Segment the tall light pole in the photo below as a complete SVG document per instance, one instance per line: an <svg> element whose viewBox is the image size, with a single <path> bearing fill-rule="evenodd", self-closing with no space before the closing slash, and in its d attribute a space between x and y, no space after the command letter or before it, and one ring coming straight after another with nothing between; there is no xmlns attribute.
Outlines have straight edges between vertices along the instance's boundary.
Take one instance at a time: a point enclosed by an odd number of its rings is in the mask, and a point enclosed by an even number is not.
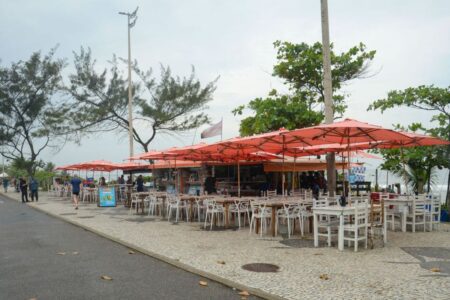
<svg viewBox="0 0 450 300"><path fill-rule="evenodd" d="M127 16L128 34L128 119L129 141L129 155L130 157L134 155L133 142L133 130L132 107L132 97L131 74L131 50L130 29L136 24L137 16L138 6L135 11L131 13L119 12L119 14Z"/></svg>
<svg viewBox="0 0 450 300"><path fill-rule="evenodd" d="M332 97L332 81L331 70L330 47L329 29L328 12L328 0L321 0L322 41L323 49L323 75L325 119L325 123L329 124L333 123L334 119L334 113ZM335 154L331 152L327 154L327 184L328 192L330 196L334 196L336 185Z"/></svg>

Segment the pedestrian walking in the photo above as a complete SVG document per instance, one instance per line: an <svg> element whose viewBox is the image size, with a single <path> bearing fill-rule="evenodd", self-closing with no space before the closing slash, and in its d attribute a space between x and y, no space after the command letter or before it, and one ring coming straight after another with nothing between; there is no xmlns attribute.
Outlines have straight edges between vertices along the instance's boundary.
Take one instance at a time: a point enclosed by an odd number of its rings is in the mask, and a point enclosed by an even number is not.
<svg viewBox="0 0 450 300"><path fill-rule="evenodd" d="M36 198L36 202L38 202L38 194L39 184L37 180L33 177L32 177L30 182L31 200L32 201L34 202L34 198Z"/></svg>
<svg viewBox="0 0 450 300"><path fill-rule="evenodd" d="M78 209L79 195L80 191L80 187L82 183L82 182L78 177L77 175L73 175L75 176L71 179L70 183L72 186L72 194L73 200L75 207L76 211Z"/></svg>
<svg viewBox="0 0 450 300"><path fill-rule="evenodd" d="M8 189L9 183L9 179L6 177L4 177L3 180L3 185L4 191L6 194Z"/></svg>
<svg viewBox="0 0 450 300"><path fill-rule="evenodd" d="M26 181L22 176L19 181L19 187L20 187L22 203L29 202L28 197L28 186Z"/></svg>

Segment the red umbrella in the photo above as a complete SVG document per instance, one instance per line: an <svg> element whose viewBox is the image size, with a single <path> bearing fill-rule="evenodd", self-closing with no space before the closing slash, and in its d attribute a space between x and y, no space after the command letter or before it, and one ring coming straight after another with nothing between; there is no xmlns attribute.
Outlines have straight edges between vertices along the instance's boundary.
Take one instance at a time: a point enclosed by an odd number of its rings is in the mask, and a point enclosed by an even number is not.
<svg viewBox="0 0 450 300"><path fill-rule="evenodd" d="M366 123L351 119L346 119L342 121L329 124L323 124L311 127L291 131L283 134L289 138L298 137L306 141L310 141L314 144L332 144L334 143L347 145L348 153L350 150L350 145L357 143L372 143L382 141L402 141L411 140L411 138L399 132L379 126Z"/></svg>
<svg viewBox="0 0 450 300"><path fill-rule="evenodd" d="M116 169L116 165L113 163L109 161L101 160L93 160L95 161L86 162L78 164L80 170L81 169L97 171L107 171L109 172Z"/></svg>

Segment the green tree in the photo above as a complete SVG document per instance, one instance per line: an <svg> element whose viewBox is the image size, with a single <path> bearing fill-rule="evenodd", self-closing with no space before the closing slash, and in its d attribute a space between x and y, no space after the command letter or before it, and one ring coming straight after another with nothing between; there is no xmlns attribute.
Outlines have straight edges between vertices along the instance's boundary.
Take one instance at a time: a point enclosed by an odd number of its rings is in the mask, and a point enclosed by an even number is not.
<svg viewBox="0 0 450 300"><path fill-rule="evenodd" d="M277 50L277 63L274 67L274 75L283 79L293 91L298 91L308 93L308 97L304 97L309 109L310 110L324 110L320 107L324 102L323 71L323 63L322 44L319 42L309 45L305 43L296 44L288 42L275 41L274 45ZM375 56L376 51L367 51L365 44L362 43L349 49L348 51L338 54L333 51L333 44L330 45L331 51L332 86L333 92L334 112L339 118L345 112L346 106L345 101L346 95L342 93L338 93L342 86L352 80L367 76L370 63Z"/></svg>
<svg viewBox="0 0 450 300"><path fill-rule="evenodd" d="M133 114L134 118L133 135L135 141L141 145L144 151L148 151L150 144L158 132L165 133L176 133L196 128L208 122L210 118L202 111L207 108L207 103L212 100L212 95L215 90L216 79L203 87L198 79L196 79L194 69L189 77L173 77L170 68L161 66L161 75L158 82L152 75L151 70L145 72L139 69L135 61L133 68L141 82L133 83ZM92 59L90 50L86 51L82 48L79 54L74 53L75 59L74 61L76 72L70 76L70 88L67 89L76 101L71 114L74 124L79 128L79 132L91 133L92 132L118 130L126 133L128 129L127 107L128 103L128 84L126 79L119 70L117 60L112 60L110 69L97 73L95 69L95 60ZM141 132L137 128L142 128Z"/></svg>
<svg viewBox="0 0 450 300"><path fill-rule="evenodd" d="M383 157L384 161L381 165L382 169L390 171L395 174L406 180L406 184L410 186L414 192L421 193L430 191L431 185L435 183L437 169L441 169L447 166L448 162L445 158L445 147L407 147L402 149L387 149L377 150ZM408 126L407 131L417 132L419 131L425 134L431 134L419 123L414 123ZM397 129L405 131L405 128L399 125L395 125Z"/></svg>
<svg viewBox="0 0 450 300"><path fill-rule="evenodd" d="M240 132L241 136L245 136L277 130L281 128L292 129L305 127L318 124L323 120L323 114L312 110L309 110L301 94L296 94L292 96L288 95L280 95L274 90L265 98L257 98L251 101L247 106L250 110L254 111L255 115L246 118L241 121L240 128ZM232 111L235 114L242 114L246 106L241 106Z"/></svg>
<svg viewBox="0 0 450 300"><path fill-rule="evenodd" d="M267 98L257 98L253 100L246 106L241 106L232 111L235 115L242 114L246 108L252 111L252 116L245 118L241 121L240 131L243 136L273 130L282 127L289 129L311 126L320 123L324 117L323 105L324 101L322 44L318 42L311 45L305 43L295 44L288 42L275 41L274 45L277 50L277 62L274 68L273 75L283 79L290 89L290 94L282 95L272 91ZM365 45L361 43L357 46L353 47L347 51L339 54L331 51L331 58L334 110L336 118L342 116L346 108L345 99L347 95L339 92L343 86L354 79L361 78L367 75L369 66L375 55L375 51L367 51Z"/></svg>
<svg viewBox="0 0 450 300"><path fill-rule="evenodd" d="M436 87L433 85L427 86L423 85L421 86L408 88L404 90L396 90L389 92L386 98L374 101L368 108L368 110L379 110L383 112L386 110L401 107L408 107L423 111L428 111L434 113L430 120L431 124L435 127L427 130L427 132L450 141L450 87L444 88ZM439 161L443 162L442 166L448 169L450 168L450 147L436 147L431 151L435 151ZM447 203L450 203L450 175L449 173L447 188Z"/></svg>
<svg viewBox="0 0 450 300"><path fill-rule="evenodd" d="M12 63L10 67L0 67L0 133L1 155L12 160L27 172L29 176L33 175L40 164L39 156L44 149L51 147L57 150L63 145L60 139L64 139L64 132L67 132L67 118L65 114L68 110L66 103L55 97L61 87L61 72L65 65L64 60L54 58L55 49L52 49L48 54L43 56L40 52L34 52L28 60Z"/></svg>

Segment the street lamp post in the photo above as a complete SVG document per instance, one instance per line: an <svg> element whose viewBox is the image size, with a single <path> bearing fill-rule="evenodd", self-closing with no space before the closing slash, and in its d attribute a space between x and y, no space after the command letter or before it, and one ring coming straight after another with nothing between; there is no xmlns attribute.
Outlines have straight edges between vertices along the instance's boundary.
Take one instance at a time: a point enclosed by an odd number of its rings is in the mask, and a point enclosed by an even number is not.
<svg viewBox="0 0 450 300"><path fill-rule="evenodd" d="M131 13L119 12L119 14L127 16L128 32L128 119L129 141L129 153L130 157L134 155L133 142L133 130L132 107L132 98L131 75L131 50L130 29L135 25L137 18L137 14L138 6L135 11Z"/></svg>

